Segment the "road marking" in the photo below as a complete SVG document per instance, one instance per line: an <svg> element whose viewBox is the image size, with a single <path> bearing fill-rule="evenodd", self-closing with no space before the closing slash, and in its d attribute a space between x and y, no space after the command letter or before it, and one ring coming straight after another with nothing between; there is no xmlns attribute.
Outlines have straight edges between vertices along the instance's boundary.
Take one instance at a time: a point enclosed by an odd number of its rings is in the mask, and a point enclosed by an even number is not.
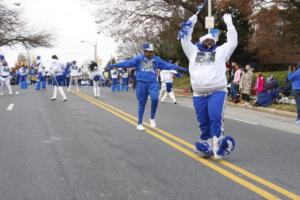
<svg viewBox="0 0 300 200"><path fill-rule="evenodd" d="M14 104L9 104L7 108L7 111L12 111L14 107Z"/></svg>
<svg viewBox="0 0 300 200"><path fill-rule="evenodd" d="M250 124L253 125L259 125L256 123L244 120L239 119L232 117L230 117L225 115L225 118L237 121Z"/></svg>
<svg viewBox="0 0 300 200"><path fill-rule="evenodd" d="M193 152L164 137L160 133L154 132L158 129L150 129L146 128L145 132L153 136L169 145L188 156L212 169L228 178L237 183L262 196L267 199L279 199L278 197L255 185L237 176L206 159L203 159ZM111 113L129 123L136 126L136 121L128 118L135 118L132 116L127 118L124 116L114 109L108 108L113 106L106 105L102 102L91 97L83 93L78 93L72 92L80 97L97 106ZM288 191L273 184L272 185L277 187L272 188L268 185L272 190L278 191L276 189L280 188L279 192L287 196L288 194L291 199L299 199L299 196ZM173 138L177 138L177 141L184 141L171 134ZM265 184L271 183L261 178L260 179L266 181L260 184ZM194 146L189 143L185 142L189 147ZM223 161L219 163L227 163ZM226 166L230 168L230 165ZM233 166L239 169L237 166ZM163 131L166 133L168 132Z"/></svg>
<svg viewBox="0 0 300 200"><path fill-rule="evenodd" d="M220 163L225 166L249 178L261 184L266 186L271 189L280 193L290 198L291 199L300 199L300 196L289 191L262 178L257 176L252 173L224 160L223 159ZM95 101L101 105L102 105L127 117L135 121L135 126L137 122L137 118L125 112L102 101L98 100L96 100L92 97L87 95L87 94L80 92L80 93L86 97L91 99L91 100ZM194 145L189 143L186 141L173 135L174 134L168 133L168 132L158 128L154 129L169 138L191 149L194 149ZM144 123L146 126L150 127L150 123Z"/></svg>

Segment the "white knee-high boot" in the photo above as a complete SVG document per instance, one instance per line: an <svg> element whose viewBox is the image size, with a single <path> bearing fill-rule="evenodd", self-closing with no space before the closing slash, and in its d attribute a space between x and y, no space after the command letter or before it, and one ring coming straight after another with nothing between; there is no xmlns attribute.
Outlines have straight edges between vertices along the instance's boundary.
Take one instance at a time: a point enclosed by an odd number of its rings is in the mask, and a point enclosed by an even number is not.
<svg viewBox="0 0 300 200"><path fill-rule="evenodd" d="M54 86L53 95L51 99L51 100L55 100L57 97L57 93L58 87L56 86Z"/></svg>
<svg viewBox="0 0 300 200"><path fill-rule="evenodd" d="M78 78L75 78L76 91L79 92L79 87Z"/></svg>
<svg viewBox="0 0 300 200"><path fill-rule="evenodd" d="M9 94L12 94L12 89L10 83L10 79L7 79L5 82L9 92Z"/></svg>
<svg viewBox="0 0 300 200"><path fill-rule="evenodd" d="M164 102L168 94L167 92L164 92L164 94L162 98L161 97L161 102Z"/></svg>
<svg viewBox="0 0 300 200"><path fill-rule="evenodd" d="M176 99L173 91L172 91L168 93L173 102L176 103Z"/></svg>
<svg viewBox="0 0 300 200"><path fill-rule="evenodd" d="M62 87L60 86L59 85L58 89L60 93L63 98L63 101L66 101L67 99L67 98Z"/></svg>
<svg viewBox="0 0 300 200"><path fill-rule="evenodd" d="M72 91L71 90L73 79L74 78L70 77L69 88L68 86L68 91Z"/></svg>
<svg viewBox="0 0 300 200"><path fill-rule="evenodd" d="M95 85L93 86L94 96L95 97L97 97L97 89Z"/></svg>
<svg viewBox="0 0 300 200"><path fill-rule="evenodd" d="M220 159L223 158L219 155L217 153L219 149L219 138L215 136L213 136L212 141L212 147L213 155L215 159Z"/></svg>
<svg viewBox="0 0 300 200"><path fill-rule="evenodd" d="M97 96L100 97L100 88L101 87L97 86Z"/></svg>

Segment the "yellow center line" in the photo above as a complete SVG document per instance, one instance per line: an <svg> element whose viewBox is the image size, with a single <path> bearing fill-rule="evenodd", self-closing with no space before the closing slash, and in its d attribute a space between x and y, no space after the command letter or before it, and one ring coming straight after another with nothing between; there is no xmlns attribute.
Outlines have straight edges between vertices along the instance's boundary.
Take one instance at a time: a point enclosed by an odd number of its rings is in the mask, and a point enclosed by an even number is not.
<svg viewBox="0 0 300 200"><path fill-rule="evenodd" d="M227 161L221 159L220 164L221 164L245 176L269 188L277 192L282 194L287 197L294 200L300 200L300 196L283 188L252 173L233 164ZM180 138L179 138L168 132L158 128L154 129L169 138L191 149L194 149L194 145ZM107 107L126 116L127 117L137 122L137 118L127 113L99 100L96 100L93 98L84 93L80 92L83 95L96 101L102 105ZM150 127L150 123L144 123L146 126Z"/></svg>
<svg viewBox="0 0 300 200"><path fill-rule="evenodd" d="M152 130L148 128L144 131L151 135L167 144L195 160L212 169L233 181L245 187L263 197L266 199L279 199L278 197L259 187L245 180L226 170L222 168L208 160L200 157L198 155L191 151L166 138ZM128 118L117 112L116 111L105 106L98 101L88 96L81 93L78 93L72 92L76 95L97 106L111 113L129 123L135 126L136 126L136 121Z"/></svg>

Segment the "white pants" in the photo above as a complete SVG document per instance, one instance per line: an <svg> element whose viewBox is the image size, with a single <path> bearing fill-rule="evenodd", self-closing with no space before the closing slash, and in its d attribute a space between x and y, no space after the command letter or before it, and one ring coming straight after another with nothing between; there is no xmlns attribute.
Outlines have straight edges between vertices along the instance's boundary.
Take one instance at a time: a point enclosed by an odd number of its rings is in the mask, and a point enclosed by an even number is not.
<svg viewBox="0 0 300 200"><path fill-rule="evenodd" d="M5 78L3 77L0 78L1 89L0 90L1 90L0 93L3 94L3 91L4 83L8 89L8 93L11 94L12 94L12 89L10 83L10 77L9 76Z"/></svg>
<svg viewBox="0 0 300 200"><path fill-rule="evenodd" d="M70 91L72 86L73 80L74 80L76 88L76 91L79 91L79 85L78 84L79 76L71 76L70 79L68 91Z"/></svg>
<svg viewBox="0 0 300 200"><path fill-rule="evenodd" d="M93 81L93 85L94 97L100 97L100 91L99 82L101 81Z"/></svg>

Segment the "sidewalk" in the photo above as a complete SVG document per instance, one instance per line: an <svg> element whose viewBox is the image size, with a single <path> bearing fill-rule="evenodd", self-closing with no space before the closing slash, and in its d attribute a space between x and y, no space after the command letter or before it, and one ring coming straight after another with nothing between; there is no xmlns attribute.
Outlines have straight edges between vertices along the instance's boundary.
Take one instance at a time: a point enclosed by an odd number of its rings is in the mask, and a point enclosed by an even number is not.
<svg viewBox="0 0 300 200"><path fill-rule="evenodd" d="M262 112L266 112L272 114L276 114L276 115L288 117L295 118L297 117L297 114L294 112L285 111L272 108L262 107L244 106L240 104L236 104L232 102L227 101L227 105L234 107L238 107L246 109L258 111ZM184 91L180 89L174 89L174 91L177 97L178 96L182 97L191 98L192 96L192 94Z"/></svg>

